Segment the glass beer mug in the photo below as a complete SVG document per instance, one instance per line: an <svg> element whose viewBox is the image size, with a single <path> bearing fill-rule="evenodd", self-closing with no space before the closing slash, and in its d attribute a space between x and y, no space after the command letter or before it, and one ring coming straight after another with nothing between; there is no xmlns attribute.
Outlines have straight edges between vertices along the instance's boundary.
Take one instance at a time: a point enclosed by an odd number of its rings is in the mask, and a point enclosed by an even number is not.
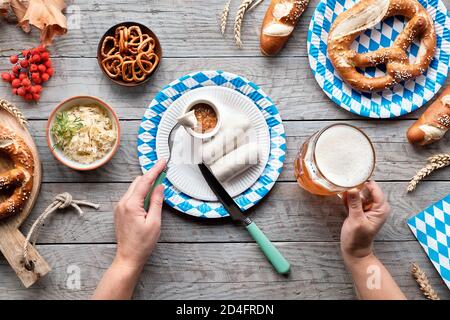
<svg viewBox="0 0 450 320"><path fill-rule="evenodd" d="M317 132L303 144L294 164L295 168L295 176L299 185L304 189L312 194L328 196L333 195L337 195L341 197L343 193L351 189L356 188L360 189L363 205L365 210L369 209L372 203L368 190L364 187L364 183L369 180L373 173L376 160L374 148L370 140L366 134L356 127L346 124L333 124Z"/></svg>

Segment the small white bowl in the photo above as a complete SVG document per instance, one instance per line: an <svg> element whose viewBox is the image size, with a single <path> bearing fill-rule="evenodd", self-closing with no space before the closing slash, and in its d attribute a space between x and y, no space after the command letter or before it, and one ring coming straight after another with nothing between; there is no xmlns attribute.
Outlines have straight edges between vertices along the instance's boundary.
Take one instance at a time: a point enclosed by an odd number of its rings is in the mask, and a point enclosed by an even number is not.
<svg viewBox="0 0 450 320"><path fill-rule="evenodd" d="M112 108L103 101L95 97L89 96L75 96L60 103L51 113L48 119L46 131L47 143L54 157L63 164L70 168L80 171L87 171L96 169L109 162L116 152L120 144L120 125L118 117ZM115 143L111 149L104 157L89 164L84 164L76 162L65 155L62 150L53 147L55 144L53 135L51 131L54 121L58 112L67 110L73 107L83 105L88 105L90 104L94 104L99 106L105 110L112 122L117 135Z"/></svg>
<svg viewBox="0 0 450 320"><path fill-rule="evenodd" d="M186 131L191 135L196 138L201 139L207 139L212 137L216 135L220 129L222 123L222 119L221 114L218 107L211 100L205 99L197 99L188 104L186 108L184 109L183 114L183 115L189 112L194 105L201 104L206 104L210 106L215 112L217 116L217 122L216 127L212 130L208 132L204 133L200 133L195 131L191 128L186 128Z"/></svg>

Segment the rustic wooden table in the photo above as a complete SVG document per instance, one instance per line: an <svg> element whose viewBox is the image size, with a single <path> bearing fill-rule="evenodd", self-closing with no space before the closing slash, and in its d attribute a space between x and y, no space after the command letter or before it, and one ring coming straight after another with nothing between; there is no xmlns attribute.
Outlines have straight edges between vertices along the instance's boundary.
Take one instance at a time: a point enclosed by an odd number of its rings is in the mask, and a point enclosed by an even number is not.
<svg viewBox="0 0 450 320"><path fill-rule="evenodd" d="M0 257L0 299L88 299L114 256L115 246L113 208L134 178L141 173L137 157L136 142L139 123L146 107L154 96L163 86L182 75L196 70L220 69L243 75L260 85L275 101L283 118L287 136L287 157L284 171L270 195L250 214L292 263L292 274L287 278L277 275L245 230L236 227L227 219L209 221L194 219L165 207L160 243L148 262L137 287L135 298L144 299L355 299L352 281L345 269L339 251L339 233L346 211L338 199L314 197L301 190L294 181L293 160L301 143L314 132L330 123L345 122L361 127L373 139L378 159L375 176L386 193L392 207L392 214L377 238L375 250L410 299L423 299L409 271L411 262L417 261L428 274L433 285L442 298L450 299L450 293L406 225L406 219L446 195L450 188L450 170L443 170L421 184L415 193L406 195L406 183L432 153L447 151L449 137L427 148L415 149L406 142L405 131L422 114L422 110L393 121L380 121L360 118L337 107L325 95L315 81L310 70L306 50L307 27L319 0L312 0L287 47L278 58L264 58L259 51L259 27L269 0L247 15L243 27L244 50L235 49L230 28L224 38L219 34L217 19L225 0L190 0L118 1L96 1L80 0L75 3L80 10L80 28L56 39L52 50L56 74L46 86L39 104L28 104L12 95L5 84L0 85L0 95L20 106L28 118L43 162L44 181L37 205L22 229L26 233L32 223L51 201L54 195L66 191L78 198L99 202L102 208L98 211L87 211L84 217L79 217L73 210L57 215L46 224L39 237L38 248L54 270L31 289L24 288L4 259ZM45 124L50 111L64 98L82 94L94 95L110 103L118 112L123 130L120 150L109 164L93 173L78 173L62 166L52 157L45 140ZM114 23L131 20L140 22L152 28L160 38L164 52L164 60L159 71L148 84L135 88L121 88L106 79L97 66L96 51L99 38ZM26 35L14 26L0 22L0 71L9 68L8 56L18 50L36 45L39 34ZM71 274L80 270L80 288L72 281ZM238 1L232 1L232 16L236 10Z"/></svg>

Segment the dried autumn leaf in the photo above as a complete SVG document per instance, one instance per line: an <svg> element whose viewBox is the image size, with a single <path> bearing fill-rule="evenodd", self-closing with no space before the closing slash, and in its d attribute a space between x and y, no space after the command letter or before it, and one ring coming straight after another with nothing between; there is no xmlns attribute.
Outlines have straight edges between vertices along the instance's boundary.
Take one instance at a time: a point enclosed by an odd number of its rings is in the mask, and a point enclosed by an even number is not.
<svg viewBox="0 0 450 320"><path fill-rule="evenodd" d="M1 15L6 17L8 13L9 7L9 0L0 0L0 15Z"/></svg>
<svg viewBox="0 0 450 320"><path fill-rule="evenodd" d="M28 6L28 0L0 0L0 16L1 16L11 22L16 21L16 22L23 18L24 15Z"/></svg>
<svg viewBox="0 0 450 320"><path fill-rule="evenodd" d="M64 35L67 31L67 22L66 18L62 12L66 7L65 0L29 0L28 7L23 17L19 21L19 26L24 26L28 24L35 26L41 30L41 43L45 45L51 44L55 35ZM22 2L19 0L10 0L16 2Z"/></svg>
<svg viewBox="0 0 450 320"><path fill-rule="evenodd" d="M12 13L16 16L20 27L26 32L30 32L30 25L34 25L41 30L41 43L45 45L51 44L55 35L64 35L67 31L67 22L66 18L62 12L66 7L66 4L64 0L0 0L0 14L6 16Z"/></svg>
<svg viewBox="0 0 450 320"><path fill-rule="evenodd" d="M65 0L0 0L0 16L11 22L18 21L21 28L27 33L31 31L31 25L34 25L41 30L41 42L46 45L51 44L52 41L55 35L61 35L67 33L67 22L65 17L62 12L66 7Z"/></svg>
<svg viewBox="0 0 450 320"><path fill-rule="evenodd" d="M11 9L18 21L21 21L25 15L29 2L28 0L9 0ZM27 23L23 23L20 27L24 30L23 31L28 33L32 30L31 29L30 25Z"/></svg>

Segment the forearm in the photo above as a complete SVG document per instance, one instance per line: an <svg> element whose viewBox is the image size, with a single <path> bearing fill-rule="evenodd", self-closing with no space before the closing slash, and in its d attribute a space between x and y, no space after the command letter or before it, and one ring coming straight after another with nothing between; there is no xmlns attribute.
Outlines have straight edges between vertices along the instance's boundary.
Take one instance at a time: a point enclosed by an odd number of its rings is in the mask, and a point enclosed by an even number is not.
<svg viewBox="0 0 450 320"><path fill-rule="evenodd" d="M97 300L127 300L131 298L140 275L142 268L128 266L122 263L116 258L104 275L93 295L92 299Z"/></svg>
<svg viewBox="0 0 450 320"><path fill-rule="evenodd" d="M353 278L359 299L364 300L402 300L407 299L392 277L389 272L385 267L378 259L375 255L371 254L365 257L361 258L346 257L345 254L343 255L346 266Z"/></svg>

